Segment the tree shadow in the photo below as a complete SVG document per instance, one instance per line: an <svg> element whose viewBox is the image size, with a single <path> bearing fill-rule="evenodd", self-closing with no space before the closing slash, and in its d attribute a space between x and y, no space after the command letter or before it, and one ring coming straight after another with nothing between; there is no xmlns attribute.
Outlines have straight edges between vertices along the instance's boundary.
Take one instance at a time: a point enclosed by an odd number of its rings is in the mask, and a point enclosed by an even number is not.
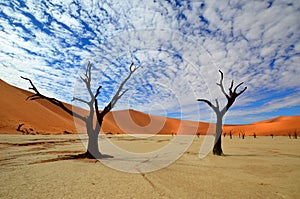
<svg viewBox="0 0 300 199"><path fill-rule="evenodd" d="M72 155L58 155L58 157L56 158L48 159L34 162L30 163L30 165L33 164L45 163L52 162L67 160L84 160L89 162L93 162L95 163L99 161L101 159L106 159L113 158L115 157L107 154L102 154L100 153L95 156L94 156L89 153L86 152L84 153Z"/></svg>
<svg viewBox="0 0 300 199"><path fill-rule="evenodd" d="M258 156L256 157L260 156L264 156L266 155L258 154L225 154L222 156L229 157L240 157L238 156L243 157L253 157Z"/></svg>

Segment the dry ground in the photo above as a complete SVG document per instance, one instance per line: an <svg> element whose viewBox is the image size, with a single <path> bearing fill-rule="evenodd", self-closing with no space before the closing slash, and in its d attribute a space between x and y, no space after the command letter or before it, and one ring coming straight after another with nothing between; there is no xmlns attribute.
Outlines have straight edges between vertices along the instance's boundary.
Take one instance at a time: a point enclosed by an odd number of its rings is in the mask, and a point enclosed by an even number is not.
<svg viewBox="0 0 300 199"><path fill-rule="evenodd" d="M115 170L93 160L59 160L58 157L64 157L68 154L76 154L84 151L85 149L81 141L77 135L50 135L46 136L38 135L0 135L0 178L0 198L300 198L300 140L286 137L260 137L256 139L247 136L245 140L234 137L231 141L228 136L223 141L223 148L227 156L223 157L217 157L210 154L205 159L199 159L198 154L203 138L196 138L192 144L182 157L168 167L149 173L132 174ZM144 152L148 149L158 148L172 139L172 136L156 136L149 139L137 140L124 136L112 136L111 140L120 147L137 152Z"/></svg>

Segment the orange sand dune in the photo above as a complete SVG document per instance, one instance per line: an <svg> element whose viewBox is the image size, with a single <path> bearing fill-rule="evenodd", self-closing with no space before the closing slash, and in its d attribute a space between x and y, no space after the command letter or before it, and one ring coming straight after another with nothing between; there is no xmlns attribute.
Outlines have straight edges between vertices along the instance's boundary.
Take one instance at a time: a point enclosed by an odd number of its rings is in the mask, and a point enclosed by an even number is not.
<svg viewBox="0 0 300 199"><path fill-rule="evenodd" d="M10 85L0 79L0 92L2 96L0 99L0 133L21 133L16 130L19 124L24 123L21 129L28 129L33 128L32 133L39 133L60 134L66 131L72 133L81 133L85 130L78 130L75 125L73 118L58 107L44 100L38 100L34 101L26 100L32 93ZM199 133L203 135L207 133L209 123L200 122L184 121L176 119L146 114L135 110L124 110L120 111L114 111L105 116L102 131L103 133L124 134L124 133L133 134L195 134ZM258 135L270 135L271 133L275 135L286 135L290 132L300 129L300 116L292 116L288 117L281 117L269 120L263 121L248 125L224 125L224 132L232 131L235 136L244 131L247 135L252 135L254 132ZM66 104L71 110L72 105Z"/></svg>
<svg viewBox="0 0 300 199"><path fill-rule="evenodd" d="M41 100L34 101L26 100L28 96L32 95L32 93L15 87L8 84L1 80L0 81L0 92L2 96L0 99L0 110L1 108L0 117L0 133L21 133L16 131L19 124L24 123L24 127L29 128L33 128L35 131L47 133L61 133L65 130L70 131L74 131L73 118L69 115L64 112L57 107L48 102Z"/></svg>
<svg viewBox="0 0 300 199"><path fill-rule="evenodd" d="M124 110L120 111L114 111L109 114L105 117L103 129L104 132L110 132L114 134L118 133L137 134L178 134L176 135L185 134L183 135L190 134L197 134L198 132L202 134L206 134L209 124L210 123L188 121L171 118L164 117L147 114L134 110Z"/></svg>
<svg viewBox="0 0 300 199"><path fill-rule="evenodd" d="M297 131L299 135L300 131L300 116L281 116L271 119L262 121L247 125L225 125L224 128L224 132L225 132L229 133L231 129L234 135L237 135L243 132L247 135L253 135L254 133L257 135L286 135L290 134L293 135L295 131Z"/></svg>

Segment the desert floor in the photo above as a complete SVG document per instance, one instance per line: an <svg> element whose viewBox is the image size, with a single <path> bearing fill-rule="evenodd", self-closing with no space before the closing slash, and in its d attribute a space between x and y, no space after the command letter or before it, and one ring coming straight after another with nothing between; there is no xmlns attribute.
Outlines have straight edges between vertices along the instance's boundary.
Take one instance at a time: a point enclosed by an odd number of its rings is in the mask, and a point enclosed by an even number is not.
<svg viewBox="0 0 300 199"><path fill-rule="evenodd" d="M86 149L77 135L0 135L0 165L1 169L0 176L0 198L300 198L300 139L290 139L286 137L259 137L255 139L247 136L244 140L234 136L232 140L227 137L223 138L223 150L227 156L217 157L210 154L203 159L199 159L198 152L205 136L195 138L192 144L184 154L170 166L148 173L127 173L110 168L95 160L72 159L62 160L67 155L81 153ZM146 139L133 139L132 137L119 135L109 138L112 142L124 149L142 153L162 147L174 138L170 136L156 136Z"/></svg>

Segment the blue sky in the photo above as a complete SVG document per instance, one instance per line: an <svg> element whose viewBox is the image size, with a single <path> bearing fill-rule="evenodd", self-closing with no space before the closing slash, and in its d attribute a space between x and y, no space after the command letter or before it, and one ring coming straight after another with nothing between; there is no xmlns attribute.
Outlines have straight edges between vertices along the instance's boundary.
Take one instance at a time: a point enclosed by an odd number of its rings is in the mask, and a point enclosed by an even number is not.
<svg viewBox="0 0 300 199"><path fill-rule="evenodd" d="M215 116L207 105L196 102L197 97L213 100L218 97L223 105L226 101L216 84L219 80L218 68L224 72L226 90L233 78L237 84L243 80L248 89L236 102L226 116L226 123L249 123L282 115L300 115L300 64L300 1L292 1L159 1L112 0L108 1L87 0L83 1L63 0L43 1L45 0L11 1L0 0L0 76L4 81L27 90L29 84L18 77L22 75L31 78L39 89L45 94L70 103L73 96L87 96L79 77L90 60L93 64L93 87L102 86L99 102L103 105L108 102L114 90L129 71L128 67L132 61L140 67L126 86L129 90L116 106L114 110L131 108L153 114L193 120L212 121Z"/></svg>

